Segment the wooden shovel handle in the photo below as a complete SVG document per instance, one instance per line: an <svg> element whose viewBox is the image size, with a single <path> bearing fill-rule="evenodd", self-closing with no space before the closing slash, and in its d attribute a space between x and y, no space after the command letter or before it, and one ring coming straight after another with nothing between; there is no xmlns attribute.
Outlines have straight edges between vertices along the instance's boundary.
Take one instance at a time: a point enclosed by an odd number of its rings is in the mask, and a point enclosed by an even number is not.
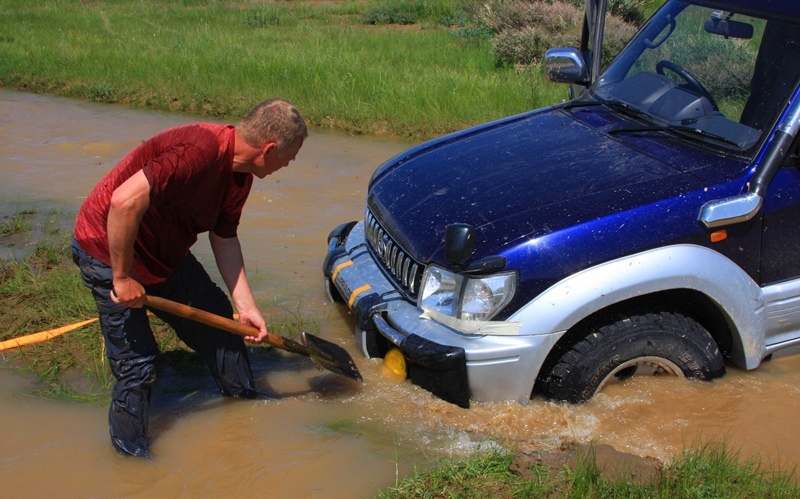
<svg viewBox="0 0 800 499"><path fill-rule="evenodd" d="M257 337L260 333L260 329L212 313L156 296L147 295L145 305L177 316L198 322L242 336L248 336ZM268 332L264 342L275 347L299 354L308 355L308 348L294 341Z"/></svg>

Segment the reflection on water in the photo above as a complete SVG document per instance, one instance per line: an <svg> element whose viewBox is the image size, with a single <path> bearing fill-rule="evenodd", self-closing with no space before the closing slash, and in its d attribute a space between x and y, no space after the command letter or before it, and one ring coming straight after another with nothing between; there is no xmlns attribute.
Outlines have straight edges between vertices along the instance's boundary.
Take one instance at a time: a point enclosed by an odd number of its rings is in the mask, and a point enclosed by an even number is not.
<svg viewBox="0 0 800 499"><path fill-rule="evenodd" d="M224 400L217 395L210 377L203 371L188 374L162 373L155 390L152 424L154 460L146 461L120 458L108 443L106 406L47 401L28 396L31 380L0 370L0 474L3 495L114 496L210 495L236 492L250 496L364 497L417 469L424 469L439 455L461 456L502 444L522 448L558 447L566 443L599 441L636 454L667 459L703 439L725 440L744 454L791 466L800 461L800 432L795 425L800 399L800 357L777 358L751 373L731 368L724 378L713 383L687 382L667 378L635 380L610 388L585 405L569 406L536 399L526 406L515 403L474 404L468 411L434 398L427 392L383 373L381 361L363 359L354 347L351 319L343 306L328 303L322 286L321 267L328 230L342 222L362 218L366 184L374 168L409 144L319 132L313 132L293 165L255 184L245 210L240 233L248 269L259 302L272 321L308 322L319 336L347 347L365 378L363 385L316 369L304 358L258 350L253 363L259 389L266 397L256 401ZM142 140L168 126L192 120L186 117L72 101L57 97L1 91L0 100L0 215L7 215L27 206L73 214L94 183L124 154ZM215 268L207 242L201 239L194 251L210 270Z"/></svg>

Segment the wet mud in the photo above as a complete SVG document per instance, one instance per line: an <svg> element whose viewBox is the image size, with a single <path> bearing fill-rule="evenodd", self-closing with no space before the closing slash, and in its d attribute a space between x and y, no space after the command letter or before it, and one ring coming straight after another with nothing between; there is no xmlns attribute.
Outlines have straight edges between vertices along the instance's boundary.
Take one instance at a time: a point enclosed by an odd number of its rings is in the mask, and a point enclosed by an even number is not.
<svg viewBox="0 0 800 499"><path fill-rule="evenodd" d="M260 305L273 322L305 322L311 332L345 347L353 355L365 380L361 384L316 369L304 358L257 349L253 361L257 386L268 396L256 401L222 400L206 372L164 373L155 384L152 425L152 461L121 458L109 446L105 405L49 401L29 396L32 381L8 370L0 370L0 490L6 496L120 496L135 497L239 494L267 496L347 498L370 496L414 471L428 468L441 456L457 457L504 446L529 454L583 444L601 445L640 457L668 461L683 450L706 441L724 442L742 455L791 469L800 459L800 429L795 425L800 404L800 355L777 358L748 373L729 366L726 377L711 383L683 381L671 378L637 379L608 388L589 403L572 406L536 399L529 404L507 403L475 404L468 411L449 404L385 371L380 360L365 360L354 346L352 320L345 306L328 303L322 283L321 268L328 231L339 223L362 218L368 179L379 164L412 144L314 130L292 166L255 183L239 229L248 272ZM81 102L50 96L0 91L0 216L27 208L73 214L92 186L123 155L142 140L165 128L194 118ZM211 271L215 266L207 243L202 237L193 251Z"/></svg>

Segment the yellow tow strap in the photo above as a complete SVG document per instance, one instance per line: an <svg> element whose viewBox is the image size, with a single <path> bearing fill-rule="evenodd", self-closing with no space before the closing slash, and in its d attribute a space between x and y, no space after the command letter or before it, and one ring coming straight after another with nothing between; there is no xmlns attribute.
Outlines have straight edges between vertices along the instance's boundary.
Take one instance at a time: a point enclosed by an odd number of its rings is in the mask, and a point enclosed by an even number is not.
<svg viewBox="0 0 800 499"><path fill-rule="evenodd" d="M0 352L46 341L53 338L60 336L66 333L80 328L84 326L98 321L98 318L93 318L57 328L3 341L0 341ZM233 314L234 319L238 319L238 314ZM153 315L148 311L147 316Z"/></svg>
<svg viewBox="0 0 800 499"><path fill-rule="evenodd" d="M93 318L69 325L20 337L0 342L0 351L3 351L45 341L59 336L70 331L77 329L91 323L98 321L98 318Z"/></svg>

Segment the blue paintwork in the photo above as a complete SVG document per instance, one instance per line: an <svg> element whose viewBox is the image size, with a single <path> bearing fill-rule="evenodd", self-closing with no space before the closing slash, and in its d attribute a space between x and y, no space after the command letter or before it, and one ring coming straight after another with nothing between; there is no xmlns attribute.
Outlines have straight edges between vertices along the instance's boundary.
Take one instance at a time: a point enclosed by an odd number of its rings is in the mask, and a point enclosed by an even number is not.
<svg viewBox="0 0 800 499"><path fill-rule="evenodd" d="M520 289L514 300L503 312L504 317L561 278L595 263L672 242L691 242L708 246L706 234L696 220L699 209L706 201L738 194L752 173L745 160L715 155L667 137L610 136L603 132L626 122L603 106L563 110L559 107L522 115L421 145L386 163L375 173L368 193L368 206L404 249L420 262L446 265L442 243L445 225L456 222L472 224L477 230L477 242L473 260L496 253L507 257L509 266L520 273ZM754 274L758 271L749 255L734 255L742 266Z"/></svg>

